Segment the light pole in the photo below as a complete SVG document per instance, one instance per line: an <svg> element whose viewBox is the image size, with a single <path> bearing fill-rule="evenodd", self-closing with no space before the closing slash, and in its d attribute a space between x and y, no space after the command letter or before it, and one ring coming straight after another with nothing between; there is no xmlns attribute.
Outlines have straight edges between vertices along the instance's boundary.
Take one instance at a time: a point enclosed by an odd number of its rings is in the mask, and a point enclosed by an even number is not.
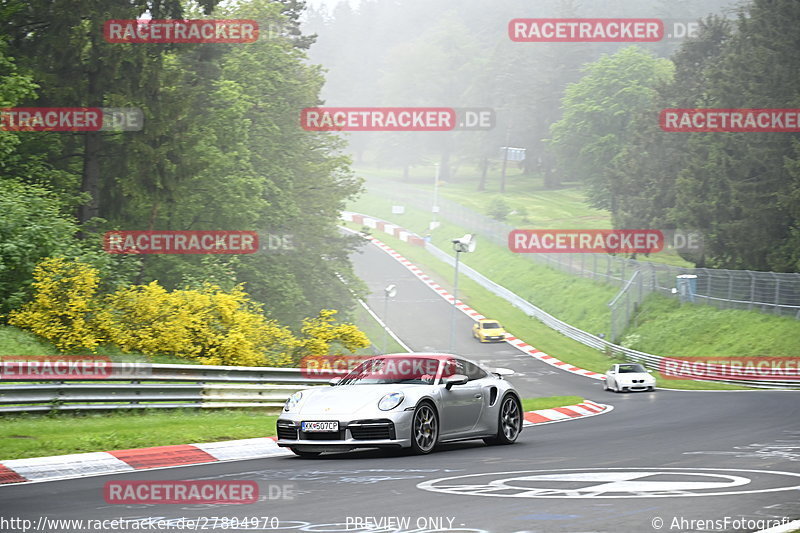
<svg viewBox="0 0 800 533"><path fill-rule="evenodd" d="M458 289L458 277L460 253L469 253L474 251L476 246L475 234L467 234L458 239L452 239L454 251L456 252L455 261L454 288L453 293L453 304L451 308L450 346L449 350L452 354L455 350L455 330L456 308Z"/></svg>
<svg viewBox="0 0 800 533"><path fill-rule="evenodd" d="M384 324L383 339L382 347L384 355L387 351L388 333L388 304L389 298L395 297L397 293L396 285L392 284L386 286L384 290L385 295L384 306L383 320Z"/></svg>
<svg viewBox="0 0 800 533"><path fill-rule="evenodd" d="M510 134L511 124L509 120L506 131L506 145L504 148L503 162L502 167L500 185L500 191L503 195L505 193L506 175L510 138Z"/></svg>
<svg viewBox="0 0 800 533"><path fill-rule="evenodd" d="M433 215L433 219L429 226L429 230L434 230L439 226L438 219L438 214L439 210L438 201L439 168L439 163L435 163L435 176L434 183L433 202L432 211Z"/></svg>

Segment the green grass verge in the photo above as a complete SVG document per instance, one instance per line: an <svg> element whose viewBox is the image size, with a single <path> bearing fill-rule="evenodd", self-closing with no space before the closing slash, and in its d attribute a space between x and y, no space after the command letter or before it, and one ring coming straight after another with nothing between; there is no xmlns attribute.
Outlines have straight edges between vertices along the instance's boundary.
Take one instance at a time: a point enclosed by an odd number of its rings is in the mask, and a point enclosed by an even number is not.
<svg viewBox="0 0 800 533"><path fill-rule="evenodd" d="M484 315L498 320L514 335L542 351L578 367L597 372L604 373L613 363L626 362L623 358L609 356L604 353L567 338L526 314L460 273L459 280L459 298ZM432 256L421 247L408 244L386 234L379 233L375 236L383 241L414 263L439 284L452 292L453 269ZM719 383L710 383L685 380L668 380L661 378L658 386L691 390L740 390L744 387ZM347 227L358 230L363 229L354 223L344 223ZM495 281L492 270L482 272ZM510 289L515 288L504 285Z"/></svg>
<svg viewBox="0 0 800 533"><path fill-rule="evenodd" d="M32 333L12 326L0 326L0 355L48 356L55 355L59 355L58 350L52 345L42 340Z"/></svg>
<svg viewBox="0 0 800 533"><path fill-rule="evenodd" d="M724 310L709 306L682 304L676 300L659 297L645 300L637 319L638 326L630 329L624 340L630 348L653 353L679 353L683 356L747 357L797 357L800 334L800 321L793 318L743 310ZM709 332L713 332L713 340L709 343Z"/></svg>
<svg viewBox="0 0 800 533"><path fill-rule="evenodd" d="M99 346L95 354L91 354L88 350L67 352L61 352L52 344L38 337L31 332L7 325L0 325L0 356L8 355L41 356L72 355L91 355L107 357L116 362L146 362L164 364L185 364L189 365L198 364L189 360L167 355L159 355L147 356L137 352L125 353L116 346Z"/></svg>
<svg viewBox="0 0 800 533"><path fill-rule="evenodd" d="M582 403L586 400L579 396L553 396L555 397L533 398L522 399L523 410L524 412L574 405Z"/></svg>
<svg viewBox="0 0 800 533"><path fill-rule="evenodd" d="M4 422L0 427L0 459L12 459L168 445L208 442L270 436L275 435L275 422L278 417L261 410L246 409L232 410L191 410L116 412L77 414L68 413L4 415Z"/></svg>
<svg viewBox="0 0 800 533"><path fill-rule="evenodd" d="M77 414L69 413L6 415L0 429L0 460L4 460L158 446L208 442L274 436L277 416L261 410L246 409L216 410L127 411L123 412ZM583 398L576 396L524 399L523 408L527 411L582 403Z"/></svg>

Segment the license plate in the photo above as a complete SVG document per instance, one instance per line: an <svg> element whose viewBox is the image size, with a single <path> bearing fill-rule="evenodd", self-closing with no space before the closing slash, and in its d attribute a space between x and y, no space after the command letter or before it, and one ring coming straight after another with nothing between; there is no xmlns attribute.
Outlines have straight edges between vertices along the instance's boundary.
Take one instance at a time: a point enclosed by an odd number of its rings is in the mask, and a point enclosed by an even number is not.
<svg viewBox="0 0 800 533"><path fill-rule="evenodd" d="M301 422L301 431L306 432L335 432L339 431L338 421L310 421L306 422Z"/></svg>

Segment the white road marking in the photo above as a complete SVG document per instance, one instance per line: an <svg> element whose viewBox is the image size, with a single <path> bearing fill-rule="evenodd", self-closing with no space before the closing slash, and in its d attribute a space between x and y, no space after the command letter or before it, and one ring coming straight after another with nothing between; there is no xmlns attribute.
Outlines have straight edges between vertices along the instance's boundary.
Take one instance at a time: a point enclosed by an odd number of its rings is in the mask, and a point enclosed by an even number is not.
<svg viewBox="0 0 800 533"><path fill-rule="evenodd" d="M417 485L419 489L442 493L515 498L636 498L687 497L733 495L796 490L800 489L800 473L758 470L701 468L693 469L644 467L640 468L608 468L562 469L470 474L426 481ZM752 484L763 487L744 490L730 490ZM788 480L779 481L781 477L788 477ZM491 478L482 483L480 478ZM752 478L743 474L755 474Z"/></svg>

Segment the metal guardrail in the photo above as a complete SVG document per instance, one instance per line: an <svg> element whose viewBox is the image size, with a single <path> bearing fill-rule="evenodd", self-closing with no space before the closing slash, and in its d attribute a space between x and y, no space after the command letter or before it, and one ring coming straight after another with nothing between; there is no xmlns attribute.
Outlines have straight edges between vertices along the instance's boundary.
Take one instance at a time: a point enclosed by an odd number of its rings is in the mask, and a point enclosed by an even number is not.
<svg viewBox="0 0 800 533"><path fill-rule="evenodd" d="M0 382L0 413L9 413L78 410L84 411L124 409L261 407L280 408L291 393L310 386L326 385L328 381L304 377L299 368L247 367L129 363L109 363L110 375L97 379L69 379L13 378L14 383Z"/></svg>
<svg viewBox="0 0 800 533"><path fill-rule="evenodd" d="M633 361L639 362L652 369L659 370L663 361L670 359L681 359L677 357L665 357L635 350L622 346L568 324L549 314L508 289L491 280L474 269L462 262L459 268L462 273L492 293L504 299L528 315L536 318L547 326L573 340L613 356L621 356ZM800 389L800 381L763 381L708 379L712 381L759 388L795 388ZM455 259L451 255L429 242L425 242L425 249L435 257L451 266L455 265Z"/></svg>

